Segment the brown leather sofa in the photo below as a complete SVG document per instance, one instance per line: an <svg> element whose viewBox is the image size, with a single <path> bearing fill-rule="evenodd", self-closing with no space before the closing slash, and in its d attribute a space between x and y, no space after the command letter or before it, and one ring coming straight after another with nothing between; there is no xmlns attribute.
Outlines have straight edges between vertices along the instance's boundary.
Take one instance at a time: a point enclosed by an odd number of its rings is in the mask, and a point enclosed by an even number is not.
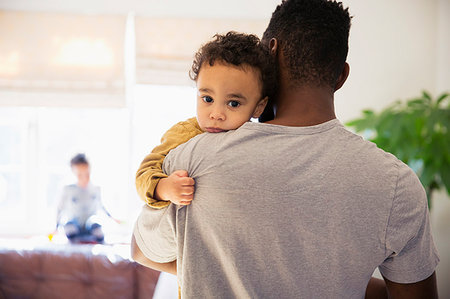
<svg viewBox="0 0 450 299"><path fill-rule="evenodd" d="M95 299L108 298L152 298L159 275L159 272L142 266L129 259L129 246L93 245L49 244L48 246L27 248L14 248L14 246L0 246L0 298L43 298L47 299L58 298L91 298Z"/></svg>

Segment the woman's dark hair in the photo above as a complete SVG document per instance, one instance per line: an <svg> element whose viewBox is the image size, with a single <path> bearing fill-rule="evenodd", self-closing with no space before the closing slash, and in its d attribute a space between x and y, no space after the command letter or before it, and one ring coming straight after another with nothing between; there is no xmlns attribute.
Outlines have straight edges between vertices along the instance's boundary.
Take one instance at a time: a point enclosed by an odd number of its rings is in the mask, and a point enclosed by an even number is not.
<svg viewBox="0 0 450 299"><path fill-rule="evenodd" d="M294 85L303 84L328 85L334 88L337 80L344 67L348 51L348 39L351 20L348 9L343 7L341 2L325 0L283 0L273 13L271 19L262 39L267 46L272 38L277 39L278 45L284 56L284 60L290 79Z"/></svg>
<svg viewBox="0 0 450 299"><path fill-rule="evenodd" d="M211 67L217 61L240 67L249 66L259 70L261 82L262 82L261 99L267 96L271 101L275 97L277 89L277 75L276 64L273 56L269 52L268 48L262 44L257 36L250 34L246 34L230 31L224 35L216 34L213 40L203 45L195 55L190 74L192 80L196 81L200 72L202 66L207 62Z"/></svg>
<svg viewBox="0 0 450 299"><path fill-rule="evenodd" d="M82 164L89 165L89 163L84 153L79 153L72 158L70 162L71 167L75 165L80 165Z"/></svg>

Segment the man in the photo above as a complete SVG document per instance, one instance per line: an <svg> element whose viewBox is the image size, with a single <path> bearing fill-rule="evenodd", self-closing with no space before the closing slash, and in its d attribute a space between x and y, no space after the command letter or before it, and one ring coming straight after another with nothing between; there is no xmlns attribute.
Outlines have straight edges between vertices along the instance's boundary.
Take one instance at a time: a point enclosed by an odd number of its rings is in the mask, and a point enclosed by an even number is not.
<svg viewBox="0 0 450 299"><path fill-rule="evenodd" d="M237 130L219 134L202 134L175 149L165 158L164 169L167 174L183 168L196 180L195 196L190 206L182 207L172 205L164 210L153 210L145 206L136 224L133 241L135 259L151 267L177 274L183 297L191 298L359 298L388 294L393 298L437 298L435 271L439 259L431 237L425 193L416 175L402 162L344 128L335 117L333 95L344 83L350 70L346 62L350 16L340 3L323 0L287 0L276 8L263 39L277 59L279 67L279 91L277 99L275 118L265 124L247 123ZM385 285L371 279L371 275L378 266L385 280Z"/></svg>

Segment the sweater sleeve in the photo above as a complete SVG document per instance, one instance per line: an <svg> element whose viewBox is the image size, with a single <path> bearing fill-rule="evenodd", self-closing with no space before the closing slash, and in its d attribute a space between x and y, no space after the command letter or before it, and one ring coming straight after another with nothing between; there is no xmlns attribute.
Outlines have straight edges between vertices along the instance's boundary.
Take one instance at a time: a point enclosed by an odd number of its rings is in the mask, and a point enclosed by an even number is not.
<svg viewBox="0 0 450 299"><path fill-rule="evenodd" d="M203 132L200 128L195 117L187 120L177 123L165 133L161 139L161 144L154 148L150 154L145 157L136 173L136 188L139 195L148 205L156 209L160 209L168 206L170 202L166 201L158 200L154 198L156 186L161 178L166 178L167 176L162 170L162 165L165 158L169 151L184 143Z"/></svg>

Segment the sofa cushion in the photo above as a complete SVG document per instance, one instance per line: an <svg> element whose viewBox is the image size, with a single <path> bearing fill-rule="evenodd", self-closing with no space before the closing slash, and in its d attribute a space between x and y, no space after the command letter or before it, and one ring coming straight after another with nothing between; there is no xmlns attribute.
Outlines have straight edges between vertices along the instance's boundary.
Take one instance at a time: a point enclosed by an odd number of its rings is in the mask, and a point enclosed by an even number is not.
<svg viewBox="0 0 450 299"><path fill-rule="evenodd" d="M95 245L51 244L47 246L34 248L0 248L0 297L11 298L151 298L159 276L159 272L140 265L130 260L129 255L129 245L116 246L106 245Z"/></svg>

